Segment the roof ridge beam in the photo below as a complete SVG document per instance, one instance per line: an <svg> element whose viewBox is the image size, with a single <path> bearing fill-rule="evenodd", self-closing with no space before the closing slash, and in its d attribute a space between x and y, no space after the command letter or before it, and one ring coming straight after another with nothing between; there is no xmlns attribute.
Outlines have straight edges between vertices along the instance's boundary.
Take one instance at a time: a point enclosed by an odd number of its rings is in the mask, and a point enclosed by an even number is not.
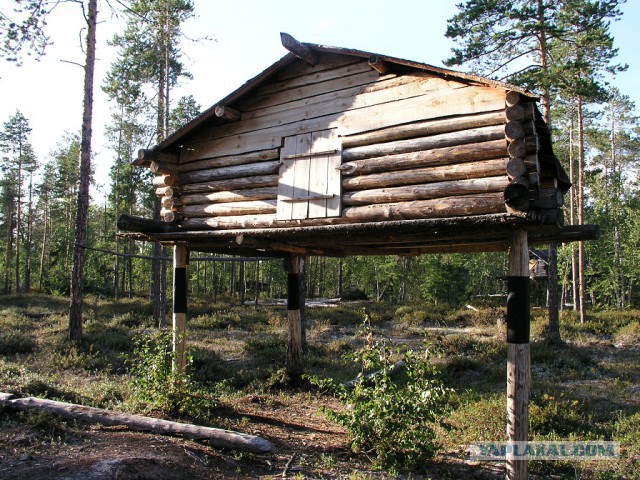
<svg viewBox="0 0 640 480"><path fill-rule="evenodd" d="M290 52L310 65L315 66L318 61L317 55L312 50L309 46L300 42L290 35L284 32L280 33L282 45Z"/></svg>

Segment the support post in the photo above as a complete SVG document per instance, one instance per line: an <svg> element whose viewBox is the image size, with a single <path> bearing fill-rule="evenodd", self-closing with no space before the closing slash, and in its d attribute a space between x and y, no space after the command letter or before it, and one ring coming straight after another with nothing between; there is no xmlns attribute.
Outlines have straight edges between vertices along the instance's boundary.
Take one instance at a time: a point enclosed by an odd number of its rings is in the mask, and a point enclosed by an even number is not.
<svg viewBox="0 0 640 480"><path fill-rule="evenodd" d="M508 344L507 363L507 434L509 443L528 441L528 408L531 378L530 369L530 314L528 254L528 243L526 230L517 230L513 235L509 252L509 264L507 310L507 340ZM506 461L506 479L511 480L525 480L527 476L527 460L514 460L512 455L508 454Z"/></svg>
<svg viewBox="0 0 640 480"><path fill-rule="evenodd" d="M285 369L293 383L298 383L303 372L303 345L302 326L301 305L305 300L301 297L300 286L300 257L292 256L285 259L285 268L288 274L287 291L288 331L288 340Z"/></svg>
<svg viewBox="0 0 640 480"><path fill-rule="evenodd" d="M186 245L174 245L174 273L173 296L173 350L174 354L173 363L173 370L180 374L184 374L186 359L186 326L187 304L187 274L188 252Z"/></svg>

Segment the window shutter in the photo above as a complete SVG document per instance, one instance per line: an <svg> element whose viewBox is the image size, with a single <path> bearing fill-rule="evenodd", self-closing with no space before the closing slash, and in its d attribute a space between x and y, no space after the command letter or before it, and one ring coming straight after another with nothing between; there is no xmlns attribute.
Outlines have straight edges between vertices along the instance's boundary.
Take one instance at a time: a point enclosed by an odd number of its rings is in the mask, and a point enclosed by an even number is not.
<svg viewBox="0 0 640 480"><path fill-rule="evenodd" d="M325 130L285 138L280 157L281 163L278 187L277 220L292 220L335 217L341 216L341 179L339 167L341 163L341 152L338 140L333 130Z"/></svg>

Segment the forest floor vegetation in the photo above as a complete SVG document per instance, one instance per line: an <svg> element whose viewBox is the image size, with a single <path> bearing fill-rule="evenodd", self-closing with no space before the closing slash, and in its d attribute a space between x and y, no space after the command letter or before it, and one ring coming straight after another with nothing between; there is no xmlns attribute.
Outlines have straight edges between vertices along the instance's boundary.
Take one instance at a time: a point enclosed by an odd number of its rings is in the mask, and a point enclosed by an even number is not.
<svg viewBox="0 0 640 480"><path fill-rule="evenodd" d="M281 306L238 306L230 301L213 303L206 298L192 298L188 323L189 381L181 390L153 389L172 381L170 369L161 373L162 354L153 349L162 343L167 327L153 324L149 302L141 298L114 300L91 298L86 299L84 341L77 345L67 341L67 299L50 295L0 296L0 391L23 397L33 396L229 429L261 436L276 444L276 452L262 455L219 449L185 439L129 431L124 428L81 424L36 411L19 412L0 406L0 479L75 479L336 478L360 479L397 478L453 479L461 478L504 479L504 464L468 461L470 442L506 440L506 354L504 308L478 305L477 310L423 304L398 306L364 301L323 308L306 308L306 369L315 382L291 388L283 372L286 349L286 309ZM532 395L530 407L530 433L532 440L602 440L621 442L621 458L615 461L577 462L530 461L531 478L640 479L640 311L591 311L584 326L572 310L561 313L562 344L556 345L545 341L546 313L534 308L532 322ZM379 341L398 349L397 360L408 351L431 351L434 377L448 391L446 408L433 423L435 456L418 470L383 469L371 450L352 451L350 432L324 412L345 412L339 397L328 385L354 380L362 368L355 359L365 345ZM368 326L367 337L360 335L363 322Z"/></svg>

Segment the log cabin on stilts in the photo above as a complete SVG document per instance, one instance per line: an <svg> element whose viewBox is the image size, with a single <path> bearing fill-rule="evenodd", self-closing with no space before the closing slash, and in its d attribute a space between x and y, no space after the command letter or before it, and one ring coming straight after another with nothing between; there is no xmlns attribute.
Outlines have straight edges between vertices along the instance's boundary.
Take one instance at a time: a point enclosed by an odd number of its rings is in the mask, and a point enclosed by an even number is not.
<svg viewBox="0 0 640 480"><path fill-rule="evenodd" d="M301 260L308 255L416 255L434 253L509 251L507 339L508 430L510 442L527 440L530 381L529 329L529 245L596 239L598 226L563 226L563 195L571 185L553 152L549 132L536 105L536 96L518 87L420 63L354 50L299 42L287 34L280 35L288 54L152 149L140 151L135 164L157 173L153 185L161 199L163 222L124 216L117 223L124 235L174 246L174 339L179 361L183 358L186 334L186 270L189 250L233 254L283 257L288 277L289 335L286 368L291 376L300 376L303 367L299 280ZM526 461L507 459L508 478L526 479Z"/></svg>

